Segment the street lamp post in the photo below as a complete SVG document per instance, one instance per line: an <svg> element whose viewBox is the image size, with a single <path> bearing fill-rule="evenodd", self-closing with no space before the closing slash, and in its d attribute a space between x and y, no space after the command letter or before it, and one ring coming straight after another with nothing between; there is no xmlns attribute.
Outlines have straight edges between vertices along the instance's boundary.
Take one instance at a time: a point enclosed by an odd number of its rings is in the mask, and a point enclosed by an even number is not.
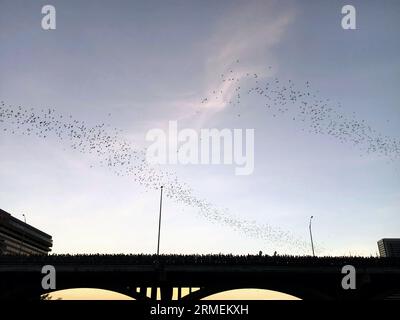
<svg viewBox="0 0 400 320"><path fill-rule="evenodd" d="M309 229L311 242L312 252L313 256L315 257L314 247L312 233L312 228L311 228L313 216L310 217L309 225Z"/></svg>
<svg viewBox="0 0 400 320"><path fill-rule="evenodd" d="M158 235L157 252L157 256L159 256L160 240L161 223L162 206L162 200L163 190L163 186L161 186L161 190L160 203L159 220L158 231Z"/></svg>

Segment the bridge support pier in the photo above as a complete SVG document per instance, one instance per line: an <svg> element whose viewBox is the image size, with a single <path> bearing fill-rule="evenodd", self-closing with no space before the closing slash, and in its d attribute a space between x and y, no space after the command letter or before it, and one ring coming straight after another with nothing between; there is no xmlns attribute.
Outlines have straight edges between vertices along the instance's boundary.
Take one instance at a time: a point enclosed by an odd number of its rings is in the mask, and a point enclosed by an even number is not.
<svg viewBox="0 0 400 320"><path fill-rule="evenodd" d="M173 296L173 287L167 286L163 286L160 288L161 294L161 300L166 301L171 301Z"/></svg>
<svg viewBox="0 0 400 320"><path fill-rule="evenodd" d="M151 300L157 300L157 294L158 288L153 286L152 288L151 286Z"/></svg>

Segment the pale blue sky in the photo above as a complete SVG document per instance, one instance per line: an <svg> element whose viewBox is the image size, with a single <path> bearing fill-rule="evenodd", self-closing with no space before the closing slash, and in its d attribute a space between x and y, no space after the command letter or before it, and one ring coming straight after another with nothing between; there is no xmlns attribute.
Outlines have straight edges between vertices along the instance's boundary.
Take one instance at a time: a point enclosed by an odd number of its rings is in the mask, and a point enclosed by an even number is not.
<svg viewBox="0 0 400 320"><path fill-rule="evenodd" d="M366 120L376 131L400 139L399 79L400 75L399 48L400 3L396 1L350 1L357 9L357 30L342 30L341 25L341 7L349 1L16 1L0 0L0 99L9 104L36 108L51 107L61 113L94 124L105 122L124 131L121 135L137 147L146 147L145 134L150 128L166 128L168 120L178 120L182 128L255 128L255 173L250 176L234 176L232 167L214 166L172 166L179 177L193 188L196 194L242 218L268 224L308 241L308 218L314 214L314 239L323 249L320 254L376 254L376 241L384 237L400 237L400 174L398 161L390 162L373 154L367 155L349 144L342 144L330 137L303 132L301 124L285 116L275 118L266 112L262 102L254 96L243 97L240 108L229 105L212 105L200 116L195 111L202 108L200 101L219 85L220 75L232 69L236 72L256 72L264 76L290 80L301 86L308 80L321 96L342 104L342 112ZM54 137L46 139L6 134L0 131L0 207L20 219L26 213L28 222L54 236L54 252L155 252L159 193L139 186L128 177L118 177L104 167L90 167L95 159L76 152ZM221 252L245 253L272 252L305 253L292 246L247 237L229 227L208 221L196 215L197 209L184 206L167 199L165 203L161 251L166 252L194 253ZM57 11L57 30L44 32L41 27L41 6L53 4Z"/></svg>

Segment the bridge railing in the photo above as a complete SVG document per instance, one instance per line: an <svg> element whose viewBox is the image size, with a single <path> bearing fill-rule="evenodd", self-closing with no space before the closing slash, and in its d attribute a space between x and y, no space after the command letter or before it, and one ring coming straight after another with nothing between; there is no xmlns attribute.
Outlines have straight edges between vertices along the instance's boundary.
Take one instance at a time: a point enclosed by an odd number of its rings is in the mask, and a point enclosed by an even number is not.
<svg viewBox="0 0 400 320"><path fill-rule="evenodd" d="M76 264L87 265L110 264L153 265L256 265L285 266L342 266L346 264L350 264L354 266L391 266L400 267L400 258L360 257L332 257L326 256L322 257L302 256L276 255L272 256L266 255L240 255L218 254L200 255L196 254L188 255L169 254L160 256L147 254L79 254L75 255L62 254L28 256L10 255L0 255L0 264Z"/></svg>

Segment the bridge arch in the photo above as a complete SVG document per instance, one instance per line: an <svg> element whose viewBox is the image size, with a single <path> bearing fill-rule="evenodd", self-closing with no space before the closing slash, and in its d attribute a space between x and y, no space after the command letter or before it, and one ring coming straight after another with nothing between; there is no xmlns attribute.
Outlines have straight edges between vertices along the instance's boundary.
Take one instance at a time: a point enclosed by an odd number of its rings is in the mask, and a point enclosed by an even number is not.
<svg viewBox="0 0 400 320"><path fill-rule="evenodd" d="M113 290L97 288L69 288L65 289L61 289L47 292L41 295L41 300L135 300L139 298L137 296L135 299L136 291L132 294L128 295L127 293L124 293Z"/></svg>
<svg viewBox="0 0 400 320"><path fill-rule="evenodd" d="M230 292L237 290L263 290L267 292L271 292L283 294L296 300L333 300L333 297L326 294L317 290L305 288L298 288L292 287L292 288L269 286L246 287L240 286L233 286L215 287L204 287L183 297L182 300L199 300L208 298L214 295L219 294Z"/></svg>
<svg viewBox="0 0 400 320"><path fill-rule="evenodd" d="M300 298L295 296L291 295L285 293L272 290L253 288L244 288L238 289L228 290L208 296L201 300L214 300L212 299L221 300L280 300L301 300Z"/></svg>

